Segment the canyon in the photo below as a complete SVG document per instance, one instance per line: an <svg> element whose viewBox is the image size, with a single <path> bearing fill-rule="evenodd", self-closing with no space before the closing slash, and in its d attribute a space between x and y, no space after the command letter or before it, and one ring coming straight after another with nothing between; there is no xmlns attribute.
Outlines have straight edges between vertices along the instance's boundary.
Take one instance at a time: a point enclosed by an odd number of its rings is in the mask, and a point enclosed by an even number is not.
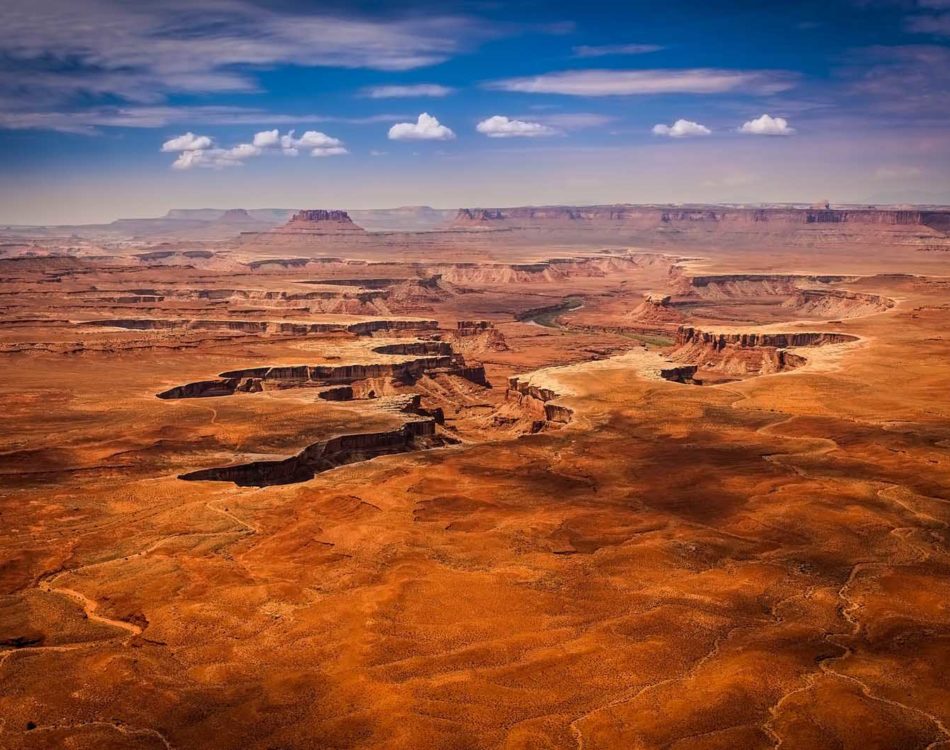
<svg viewBox="0 0 950 750"><path fill-rule="evenodd" d="M950 745L950 614L950 368L950 243L946 208L621 206L366 210L326 209L173 210L165 217L95 228L7 228L0 254L0 393L5 404L0 444L0 746L11 750L241 748L758 749L934 750Z"/></svg>

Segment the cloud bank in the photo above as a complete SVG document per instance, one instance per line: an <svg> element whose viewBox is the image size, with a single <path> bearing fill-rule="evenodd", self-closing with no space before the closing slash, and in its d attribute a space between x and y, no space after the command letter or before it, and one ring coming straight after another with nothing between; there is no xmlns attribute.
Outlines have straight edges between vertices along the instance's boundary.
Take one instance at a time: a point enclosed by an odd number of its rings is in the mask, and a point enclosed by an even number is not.
<svg viewBox="0 0 950 750"><path fill-rule="evenodd" d="M269 153L281 153L286 156L297 156L301 150L309 151L311 156L318 157L341 155L348 153L342 141L319 131L307 131L298 138L292 130L282 136L277 129L256 132L249 143L240 143L228 149L215 146L212 137L201 135L196 135L190 131L162 143L161 152L179 153L171 168L178 170L187 170L198 167L221 168L241 166L249 159Z"/></svg>

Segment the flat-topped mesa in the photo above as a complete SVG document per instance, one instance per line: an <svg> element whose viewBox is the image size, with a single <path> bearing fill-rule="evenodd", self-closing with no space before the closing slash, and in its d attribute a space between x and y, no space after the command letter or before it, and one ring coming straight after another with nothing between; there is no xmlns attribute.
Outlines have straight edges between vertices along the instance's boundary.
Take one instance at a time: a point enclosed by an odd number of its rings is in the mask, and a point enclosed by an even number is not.
<svg viewBox="0 0 950 750"><path fill-rule="evenodd" d="M779 231L783 228L812 228L845 225L856 227L915 227L937 233L946 234L950 225L950 211L938 210L883 208L771 207L767 208L699 205L689 206L621 205L553 206L460 209L452 223L453 228L538 229L570 226L581 229L638 229L642 230L697 229L723 231Z"/></svg>
<svg viewBox="0 0 950 750"><path fill-rule="evenodd" d="M353 222L346 210L300 210L284 225L273 231L282 234L320 234L349 233L365 233L364 229Z"/></svg>
<svg viewBox="0 0 950 750"><path fill-rule="evenodd" d="M894 307L896 303L893 299L879 295L841 290L806 290L798 291L795 296L783 303L784 307L793 308L797 313L830 318L843 318L856 317L886 311Z"/></svg>
<svg viewBox="0 0 950 750"><path fill-rule="evenodd" d="M720 350L728 346L734 346L746 348L757 347L774 347L778 348L822 346L831 344L850 343L859 340L857 336L833 332L753 332L749 333L733 332L717 332L703 331L690 326L680 326L676 334L675 346L681 346L699 343Z"/></svg>
<svg viewBox="0 0 950 750"><path fill-rule="evenodd" d="M810 347L857 342L859 337L846 334L831 332L720 332L704 331L688 326L682 326L678 329L674 346L668 356L671 361L696 366L698 371L736 376L760 375L787 371L805 365L806 358L790 350L791 348ZM664 378L681 382L702 383L692 372L684 379L661 373Z"/></svg>
<svg viewBox="0 0 950 750"><path fill-rule="evenodd" d="M375 349L376 353L417 355L417 358L395 363L383 362L360 364L326 365L286 365L253 367L223 372L214 380L205 380L174 387L157 394L162 400L229 396L237 393L279 389L352 385L357 382L384 379L398 385L412 385L424 377L442 374L459 377L485 388L491 387L482 364L467 364L462 354L453 352L450 343L433 341L383 345Z"/></svg>
<svg viewBox="0 0 950 750"><path fill-rule="evenodd" d="M677 296L715 300L737 299L744 298L749 299L796 295L804 284L831 284L847 280L847 277L826 275L822 276L808 276L792 274L718 274L714 275L681 276L674 286Z"/></svg>

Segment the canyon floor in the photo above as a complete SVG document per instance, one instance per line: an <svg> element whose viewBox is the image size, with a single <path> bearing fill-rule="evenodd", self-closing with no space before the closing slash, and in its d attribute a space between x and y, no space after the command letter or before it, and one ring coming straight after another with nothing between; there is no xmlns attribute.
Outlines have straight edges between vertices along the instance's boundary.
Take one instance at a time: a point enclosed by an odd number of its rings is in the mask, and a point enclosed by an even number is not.
<svg viewBox="0 0 950 750"><path fill-rule="evenodd" d="M36 248L0 258L0 421L0 746L11 750L220 748L643 749L950 749L950 255L938 249L896 244L679 246L493 232L354 237L274 237L235 242L90 249L68 255Z"/></svg>

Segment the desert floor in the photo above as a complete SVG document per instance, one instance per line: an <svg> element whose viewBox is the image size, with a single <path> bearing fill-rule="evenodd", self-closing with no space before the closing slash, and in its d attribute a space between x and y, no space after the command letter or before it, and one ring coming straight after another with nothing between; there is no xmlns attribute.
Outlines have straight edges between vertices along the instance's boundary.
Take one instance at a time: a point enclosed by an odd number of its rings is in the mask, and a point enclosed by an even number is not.
<svg viewBox="0 0 950 750"><path fill-rule="evenodd" d="M188 256L188 250L0 259L0 421L0 746L13 750L155 748L449 748L898 749L950 747L950 265L946 254L907 247L645 247L482 236L475 239L269 247L220 246ZM155 398L161 392L245 367L404 365L416 355L379 353L378 346L448 342L469 368L483 363L489 389L462 366L419 364L418 377L349 377L352 399L324 400L324 386L267 376L246 392L195 398ZM270 466L333 436L398 430L407 419L402 402L415 394L446 416L433 441L365 460L359 449L302 481L270 483ZM681 326L737 333L844 333L844 343L798 347L741 344L688 347L676 338ZM265 461L257 485L179 479L189 471ZM701 384L666 380L657 370L685 365ZM322 323L338 329L296 333L279 322ZM369 321L390 321L370 336L345 327ZM458 320L493 324L463 336ZM709 288L691 282L696 275L723 277Z"/></svg>

